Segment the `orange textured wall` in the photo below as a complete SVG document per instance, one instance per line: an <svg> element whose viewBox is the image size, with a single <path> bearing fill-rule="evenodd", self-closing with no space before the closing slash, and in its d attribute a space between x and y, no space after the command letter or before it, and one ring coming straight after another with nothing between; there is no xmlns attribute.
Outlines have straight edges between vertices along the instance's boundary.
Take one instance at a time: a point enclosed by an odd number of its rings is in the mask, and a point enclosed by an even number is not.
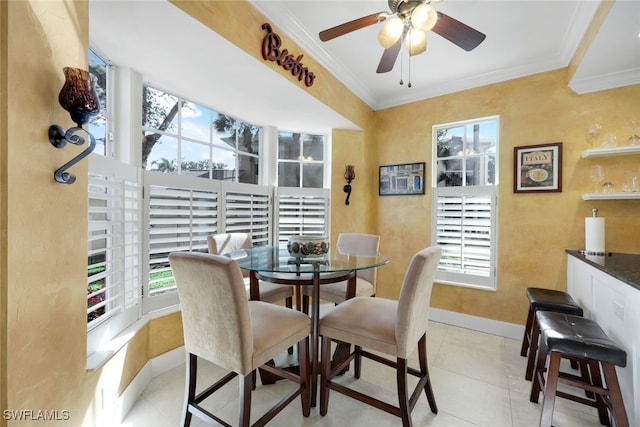
<svg viewBox="0 0 640 427"><path fill-rule="evenodd" d="M626 140L631 133L626 123L633 117L640 117L640 85L580 95L567 88L566 68L376 112L375 137L379 164L387 164L426 161L429 175L427 185L431 186L433 167L431 137L432 125L495 115L500 115L498 261L498 284L496 293L437 284L433 289L432 307L519 324L523 323L526 310L525 288L533 285L566 290L566 265L565 248L584 248L584 218L591 215L591 208L598 207L600 216L606 217L606 249L617 252L640 252L640 200L614 201L583 201L580 194L594 191L588 175L590 164L601 163L610 168L613 182L620 188L625 170L630 170L640 175L639 156L620 158L581 159L581 152L590 147L585 138L586 128L595 119L603 125L603 131L616 131L620 140ZM380 296L397 297L404 271L412 254L417 250L431 244L431 192L429 187L425 196L381 197L377 200L377 228L382 237L381 250L392 257L393 263L379 269L378 286ZM531 194L513 193L513 147L563 141L563 191L559 193Z"/></svg>

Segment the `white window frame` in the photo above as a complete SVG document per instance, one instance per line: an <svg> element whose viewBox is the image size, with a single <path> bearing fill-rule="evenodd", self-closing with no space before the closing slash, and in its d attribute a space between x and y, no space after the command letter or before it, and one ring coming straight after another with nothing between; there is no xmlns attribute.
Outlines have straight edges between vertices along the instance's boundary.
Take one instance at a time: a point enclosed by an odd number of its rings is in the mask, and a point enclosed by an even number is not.
<svg viewBox="0 0 640 427"><path fill-rule="evenodd" d="M287 187L290 188L309 188L311 189L319 187L304 187L304 171L305 165L322 165L323 167L322 188L327 188L327 183L330 175L329 174L330 169L328 159L330 159L330 137L326 134L319 132L305 132L282 130L280 129L276 131L275 140L276 163L275 172L275 185L278 186L279 178L278 176L280 164L299 164L299 187ZM303 155L304 142L302 138L300 140L300 157L297 159L283 159L279 157L280 133L303 134L317 136L321 136L323 139L323 160L309 160L304 158Z"/></svg>
<svg viewBox="0 0 640 427"><path fill-rule="evenodd" d="M465 126L477 123L496 121L495 181L493 185L437 187L439 169L434 166L432 173L432 206L431 237L432 245L439 245L443 247L443 257L436 273L436 282L444 284L493 291L497 290L497 245L498 205L497 201L499 168L498 164L500 116L487 117L437 125L432 126L432 147L433 164L437 166L437 133L438 129ZM464 204L477 197L489 199L491 204L490 210L489 253L489 266L483 274L474 273L473 268L467 269L463 262L455 268L447 267L446 251L461 251L460 260L475 258L476 255L471 252L478 246L473 242L468 245L464 240ZM444 234L440 233L439 222L442 218L438 215L442 198L451 198L462 203L461 214L456 217L462 220L460 241L447 244L447 240ZM477 217L467 221L467 226L471 226L471 221L476 221ZM465 257L465 246L469 248Z"/></svg>

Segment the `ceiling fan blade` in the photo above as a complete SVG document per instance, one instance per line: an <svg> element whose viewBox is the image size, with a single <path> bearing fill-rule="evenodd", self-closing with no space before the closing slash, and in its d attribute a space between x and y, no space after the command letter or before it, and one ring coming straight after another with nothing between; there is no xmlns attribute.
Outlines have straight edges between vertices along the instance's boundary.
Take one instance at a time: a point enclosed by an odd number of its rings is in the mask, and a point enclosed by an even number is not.
<svg viewBox="0 0 640 427"><path fill-rule="evenodd" d="M465 50L470 51L477 47L486 37L486 35L451 17L438 11L438 19L432 31L436 33Z"/></svg>
<svg viewBox="0 0 640 427"><path fill-rule="evenodd" d="M327 41L337 37L362 28L384 21L387 16L387 12L379 12L356 19L320 32L319 37L321 41Z"/></svg>
<svg viewBox="0 0 640 427"><path fill-rule="evenodd" d="M376 73L385 73L391 71L393 68L401 48L403 37L400 37L392 46L384 50L382 57L377 68Z"/></svg>

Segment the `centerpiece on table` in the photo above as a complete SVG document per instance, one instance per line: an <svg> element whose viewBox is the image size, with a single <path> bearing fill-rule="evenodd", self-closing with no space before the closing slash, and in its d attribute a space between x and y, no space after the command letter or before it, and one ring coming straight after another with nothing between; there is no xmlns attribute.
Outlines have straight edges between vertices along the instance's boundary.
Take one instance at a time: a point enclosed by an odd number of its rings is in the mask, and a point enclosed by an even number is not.
<svg viewBox="0 0 640 427"><path fill-rule="evenodd" d="M329 241L328 237L324 236L300 235L296 235L294 236L290 236L287 243L287 248L290 255L297 258L320 257L327 255L329 251Z"/></svg>

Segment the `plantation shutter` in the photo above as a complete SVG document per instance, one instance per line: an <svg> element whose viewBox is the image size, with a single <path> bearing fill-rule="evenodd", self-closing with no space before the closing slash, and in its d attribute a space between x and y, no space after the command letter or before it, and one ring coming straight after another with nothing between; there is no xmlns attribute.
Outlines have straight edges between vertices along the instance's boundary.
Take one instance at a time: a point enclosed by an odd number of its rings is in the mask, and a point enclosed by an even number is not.
<svg viewBox="0 0 640 427"><path fill-rule="evenodd" d="M274 211L278 217L276 234L278 237L278 244L286 244L289 236L296 235L305 235L326 236L329 232L328 214L330 201L328 189L297 188L287 187L279 187L275 189L275 198Z"/></svg>
<svg viewBox="0 0 640 427"><path fill-rule="evenodd" d="M211 180L145 171L145 205L147 234L145 243L148 250L148 261L146 267L147 286L145 288L145 312L178 303L174 280L168 259L169 253L183 251L208 252L207 235L218 233L219 182Z"/></svg>
<svg viewBox="0 0 640 427"><path fill-rule="evenodd" d="M437 275L439 281L454 283L475 283L482 286L486 283L491 284L493 280L494 269L491 261L495 245L494 226L495 206L493 193L472 192L472 194L437 195L435 206L435 244L443 248L443 252ZM470 280L468 276L476 276Z"/></svg>
<svg viewBox="0 0 640 427"><path fill-rule="evenodd" d="M141 291L141 266L140 262L141 244L141 187L137 168L126 165L115 160L92 154L89 159L88 194L88 285L87 306L88 354L92 354L100 344L112 338L136 320L138 316Z"/></svg>
<svg viewBox="0 0 640 427"><path fill-rule="evenodd" d="M224 196L225 201L224 218L224 232L228 233L239 232L249 233L252 237L253 245L256 246L270 245L270 228L269 219L270 205L269 188L265 186L260 186L236 183L234 185L227 183L224 188L228 188Z"/></svg>

